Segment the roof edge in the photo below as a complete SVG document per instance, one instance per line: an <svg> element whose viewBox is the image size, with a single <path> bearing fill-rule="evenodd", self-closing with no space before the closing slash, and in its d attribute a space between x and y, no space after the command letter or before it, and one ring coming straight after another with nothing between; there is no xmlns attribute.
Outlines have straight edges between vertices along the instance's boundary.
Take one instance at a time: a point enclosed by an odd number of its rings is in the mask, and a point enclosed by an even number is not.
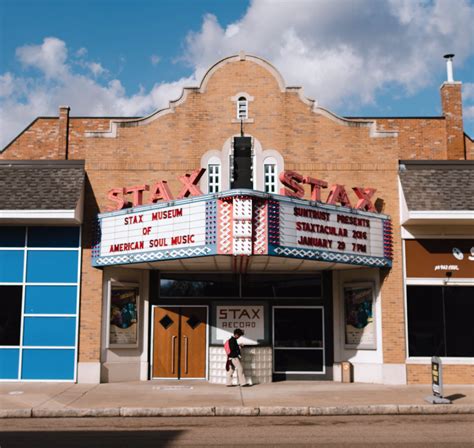
<svg viewBox="0 0 474 448"><path fill-rule="evenodd" d="M415 169L434 168L432 167L440 168L455 169L461 167L470 169L474 169L474 160L399 160L399 165L404 165L408 169Z"/></svg>
<svg viewBox="0 0 474 448"><path fill-rule="evenodd" d="M21 166L28 167L26 166L41 167L85 167L85 160L0 160L0 166Z"/></svg>

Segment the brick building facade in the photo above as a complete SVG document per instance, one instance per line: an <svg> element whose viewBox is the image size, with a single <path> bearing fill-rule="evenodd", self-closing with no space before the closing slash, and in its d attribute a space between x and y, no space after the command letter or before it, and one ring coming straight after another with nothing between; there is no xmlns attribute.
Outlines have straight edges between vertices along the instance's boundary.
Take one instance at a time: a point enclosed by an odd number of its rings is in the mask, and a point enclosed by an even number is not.
<svg viewBox="0 0 474 448"><path fill-rule="evenodd" d="M408 354L407 287L405 240L418 238L472 240L474 226L472 198L466 193L473 183L474 142L463 131L461 83L452 82L441 85L442 115L434 117L342 118L306 98L301 88L287 87L277 70L261 58L242 54L220 60L206 73L199 87L185 88L181 97L166 108L143 118L113 117L73 117L67 107L60 107L59 117L38 117L0 153L0 170L16 178L17 169L30 169L33 178L41 167L56 170L61 163L72 171L83 161L84 184L81 194L69 192L77 202L61 208L70 210L68 217L54 218L46 197L64 194L65 182L78 185L68 174L58 174L54 180L44 180L34 192L25 179L23 196L18 193L22 186L11 192L15 204L2 203L1 225L10 230L18 226L35 229L47 226L81 226L81 253L77 312L63 315L77 320L73 375L63 378L83 382L115 381L168 376L152 372L161 361L158 346L163 339L156 335L160 312L169 310L164 319L197 318L182 311L187 306L207 306L205 374L197 376L221 382L222 347L218 335L218 316L227 302L235 306L249 305L242 295L216 298L163 298L160 291L166 281L188 281L183 274L190 273L193 281L212 275L214 267L221 275L233 274L242 287L246 275L292 276L315 277L323 292L315 301L289 297L273 302L263 293L249 304L261 309L265 318L258 343L248 349L248 367L260 381L270 380L281 370L287 377L341 379L341 362L350 361L354 366L354 381L404 384L430 381L428 357ZM200 266L188 257L176 264L155 260L149 263L115 263L99 269L93 262L96 239L95 229L98 213L106 220L116 204L109 198L110 189L137 186L165 180L175 198L183 186L178 177L204 167L207 171L198 183L204 195L214 192L218 201L224 201L223 192L232 190L235 138L241 136L241 126L245 137L251 137L252 190L276 194L283 186L278 179L270 188L265 165L276 172L293 172L326 181L329 187L321 190L324 203L333 184L345 185L350 203L335 201L335 211L355 207L359 200L350 187L376 188L373 200L378 213L390 218L393 227L391 263L378 268L362 262L355 267L338 261L327 265L320 260L297 267L283 257L269 257L266 269L257 267L255 253L247 254L249 269L237 268L218 256ZM431 163L433 171L456 168L467 174L467 183L443 191L443 183L436 194L466 198L462 216L443 216L441 208L432 217L403 220L402 196L417 196L416 189L406 191L402 171L416 161ZM323 309L322 322L330 323L322 342L324 375L304 374L306 359L282 355L285 345L278 352L275 333L280 311L295 308L313 310L315 319ZM371 334L358 334L371 342L359 345L347 339L347 290L369 286L372 292ZM125 339L111 343L111 296L122 287L122 295L138 287L135 343ZM452 360L449 354L444 358L445 383L472 383L474 372L472 346ZM46 377L24 375L21 359L28 360L25 335L33 318L23 307L18 342L0 348L0 355L19 349L19 373L6 379L41 379ZM458 286L472 292L474 268L469 265ZM210 166L218 166L218 187L211 192ZM26 291L30 287L28 265L20 283ZM25 198L37 196L37 205L21 205ZM310 185L302 185L309 206ZM276 356L282 356L282 369L275 368ZM71 213L83 203L83 215ZM282 316L281 329L292 327ZM289 368L292 358L302 371ZM49 343L32 344L51 351ZM179 357L188 348L179 344ZM293 341L302 353L304 343ZM14 214L21 209L27 209L32 213ZM144 191L145 206L151 192ZM132 190L123 196L132 201ZM30 299L23 293L23 304ZM432 210L428 207L408 210ZM59 278L55 286L65 283Z"/></svg>

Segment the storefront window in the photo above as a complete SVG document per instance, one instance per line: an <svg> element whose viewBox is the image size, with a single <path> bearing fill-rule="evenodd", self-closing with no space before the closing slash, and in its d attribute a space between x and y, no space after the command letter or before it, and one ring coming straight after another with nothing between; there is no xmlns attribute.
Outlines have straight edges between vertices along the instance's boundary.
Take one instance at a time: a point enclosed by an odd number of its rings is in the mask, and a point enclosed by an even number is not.
<svg viewBox="0 0 474 448"><path fill-rule="evenodd" d="M1 310L0 315L0 346L14 346L19 345L20 339L21 316L22 296L22 286L0 286L0 306Z"/></svg>
<svg viewBox="0 0 474 448"><path fill-rule="evenodd" d="M160 280L160 297L239 297L239 289L238 276L228 275L218 275L220 276L202 274L200 275L187 275L176 274L172 275L163 275Z"/></svg>
<svg viewBox="0 0 474 448"><path fill-rule="evenodd" d="M474 313L474 287L464 286L407 286L407 293L409 356L426 356L469 357L474 356L474 341L472 331L472 317Z"/></svg>
<svg viewBox="0 0 474 448"><path fill-rule="evenodd" d="M284 348L323 348L322 308L286 308L278 308L274 310L274 346Z"/></svg>
<svg viewBox="0 0 474 448"><path fill-rule="evenodd" d="M0 380L74 380L76 367L78 292L80 253L80 227L8 227L0 227Z"/></svg>
<svg viewBox="0 0 474 448"><path fill-rule="evenodd" d="M324 369L324 351L323 308L311 306L275 306L273 310L274 367L275 373L323 373Z"/></svg>
<svg viewBox="0 0 474 448"><path fill-rule="evenodd" d="M195 275L177 274L163 274L160 281L160 297L241 297L252 298L295 297L318 298L322 296L321 285L321 278L317 276L308 277L291 275L225 275L199 274Z"/></svg>
<svg viewBox="0 0 474 448"><path fill-rule="evenodd" d="M308 277L282 274L277 276L273 275L246 275L242 276L242 297L306 297L317 298L321 297L321 280L319 276Z"/></svg>

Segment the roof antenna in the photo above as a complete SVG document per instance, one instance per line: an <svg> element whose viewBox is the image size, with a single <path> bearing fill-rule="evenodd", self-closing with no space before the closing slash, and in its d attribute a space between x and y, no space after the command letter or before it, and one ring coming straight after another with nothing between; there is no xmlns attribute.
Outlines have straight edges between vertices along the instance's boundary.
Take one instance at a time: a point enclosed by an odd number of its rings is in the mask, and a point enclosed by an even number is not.
<svg viewBox="0 0 474 448"><path fill-rule="evenodd" d="M241 126L240 128L241 136L242 137L244 137L243 123L243 119L242 118L240 122Z"/></svg>

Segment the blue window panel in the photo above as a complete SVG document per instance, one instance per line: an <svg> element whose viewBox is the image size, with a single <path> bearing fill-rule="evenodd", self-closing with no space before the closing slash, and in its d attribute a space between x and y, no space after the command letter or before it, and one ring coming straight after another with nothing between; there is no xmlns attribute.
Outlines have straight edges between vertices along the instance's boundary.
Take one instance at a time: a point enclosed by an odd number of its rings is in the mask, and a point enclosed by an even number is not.
<svg viewBox="0 0 474 448"><path fill-rule="evenodd" d="M39 250L37 251L28 251L27 266L27 282L39 282L43 283L52 282L58 282L73 283L77 282L78 255L78 251L55 251Z"/></svg>
<svg viewBox="0 0 474 448"><path fill-rule="evenodd" d="M26 286L25 313L48 314L76 314L77 287L73 286Z"/></svg>
<svg viewBox="0 0 474 448"><path fill-rule="evenodd" d="M28 346L75 346L75 333L76 319L71 317L24 317L24 324L23 345Z"/></svg>
<svg viewBox="0 0 474 448"><path fill-rule="evenodd" d="M79 246L79 227L28 227L28 247L70 248L74 248Z"/></svg>
<svg viewBox="0 0 474 448"><path fill-rule="evenodd" d="M19 349L0 349L0 379L18 379L19 357Z"/></svg>
<svg viewBox="0 0 474 448"><path fill-rule="evenodd" d="M1 226L0 229L0 247L25 247L25 227L21 227Z"/></svg>
<svg viewBox="0 0 474 448"><path fill-rule="evenodd" d="M74 369L75 351L72 349L23 349L22 362L22 370L21 379L38 380L74 380Z"/></svg>
<svg viewBox="0 0 474 448"><path fill-rule="evenodd" d="M10 250L8 251L0 250L0 282L23 282L23 263L24 251Z"/></svg>

